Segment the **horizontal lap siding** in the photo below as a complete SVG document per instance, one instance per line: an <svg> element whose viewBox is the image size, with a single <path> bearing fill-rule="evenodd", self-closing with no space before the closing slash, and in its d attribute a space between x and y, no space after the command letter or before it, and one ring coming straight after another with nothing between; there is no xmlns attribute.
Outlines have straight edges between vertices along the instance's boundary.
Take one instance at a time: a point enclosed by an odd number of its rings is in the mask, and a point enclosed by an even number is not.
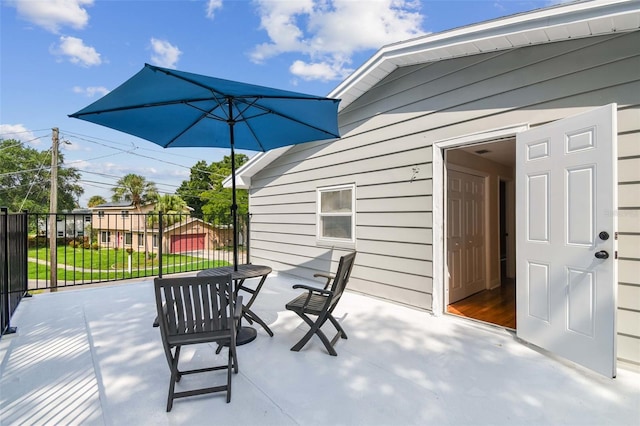
<svg viewBox="0 0 640 426"><path fill-rule="evenodd" d="M640 293L640 254L637 249L640 232L640 112L640 51L640 33L636 32L524 48L407 67L392 73L340 113L342 140L299 145L292 148L253 178L251 194L252 230L259 239L251 248L254 261L268 262L278 269L306 276L311 275L310 265L336 267L337 260L344 250L315 246L315 192L317 187L350 183L356 183L356 231L358 255L349 288L431 310L433 286L432 193L432 142L502 127L526 123L533 127L614 102L618 103L619 232L620 310L619 358L640 363L640 337L630 321L640 322L637 298ZM280 233L292 238L275 238Z"/></svg>

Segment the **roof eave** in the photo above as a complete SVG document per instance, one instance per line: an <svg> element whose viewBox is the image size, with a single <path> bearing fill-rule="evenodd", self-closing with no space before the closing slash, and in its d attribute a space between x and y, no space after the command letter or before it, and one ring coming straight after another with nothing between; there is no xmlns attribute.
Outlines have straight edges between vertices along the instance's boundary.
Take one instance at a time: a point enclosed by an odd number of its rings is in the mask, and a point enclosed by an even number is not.
<svg viewBox="0 0 640 426"><path fill-rule="evenodd" d="M640 2L624 0L594 0L560 5L479 23L384 46L331 92L328 96L341 99L339 112L347 107L364 93L399 67L448 59L533 45L640 29Z"/></svg>

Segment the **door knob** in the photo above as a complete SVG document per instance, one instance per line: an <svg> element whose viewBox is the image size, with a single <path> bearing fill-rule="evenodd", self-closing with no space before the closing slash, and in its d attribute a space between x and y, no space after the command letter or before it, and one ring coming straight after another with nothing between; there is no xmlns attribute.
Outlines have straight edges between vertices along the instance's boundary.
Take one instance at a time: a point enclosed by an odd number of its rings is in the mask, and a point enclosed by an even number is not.
<svg viewBox="0 0 640 426"><path fill-rule="evenodd" d="M609 256L608 252L603 250L602 250L595 253L595 257L599 259L607 259Z"/></svg>
<svg viewBox="0 0 640 426"><path fill-rule="evenodd" d="M599 233L599 238L604 241L608 240L609 238L609 236L608 232L604 231L603 231Z"/></svg>

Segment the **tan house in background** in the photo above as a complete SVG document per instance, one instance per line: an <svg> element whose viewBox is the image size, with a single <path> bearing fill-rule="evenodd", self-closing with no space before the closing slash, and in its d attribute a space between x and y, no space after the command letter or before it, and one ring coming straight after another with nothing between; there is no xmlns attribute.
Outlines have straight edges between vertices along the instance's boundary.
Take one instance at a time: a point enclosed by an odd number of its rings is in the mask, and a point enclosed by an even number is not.
<svg viewBox="0 0 640 426"><path fill-rule="evenodd" d="M160 240L158 223L151 225L148 220L149 214L153 212L156 204L152 203L136 208L129 202L111 202L91 207L91 225L93 242L97 242L102 247L130 249L141 252L158 252L161 243L164 253L179 253L220 248L228 244L232 238L232 230L226 226L216 226L203 220L190 217L190 209L183 214L176 223L169 225L165 222L162 241Z"/></svg>
<svg viewBox="0 0 640 426"><path fill-rule="evenodd" d="M136 208L129 202L111 202L89 208L92 212L91 225L93 236L101 247L118 248L132 248L136 251L144 251L157 252L159 243L158 232L147 225L146 218L156 205L152 203Z"/></svg>

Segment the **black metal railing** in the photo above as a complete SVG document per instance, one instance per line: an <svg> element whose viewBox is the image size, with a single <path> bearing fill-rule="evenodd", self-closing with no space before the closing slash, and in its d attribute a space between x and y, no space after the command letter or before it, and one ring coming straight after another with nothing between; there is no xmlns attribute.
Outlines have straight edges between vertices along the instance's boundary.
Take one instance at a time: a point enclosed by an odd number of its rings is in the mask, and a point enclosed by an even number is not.
<svg viewBox="0 0 640 426"><path fill-rule="evenodd" d="M133 213L125 210L116 213L97 210L56 215L56 227L52 229L49 214L27 214L29 234L28 239L28 268L29 290L51 289L86 284L179 273L229 265L233 264L233 232L230 217L206 217L196 218L186 214ZM239 263L249 263L248 216L239 216L238 221ZM56 238L57 282L51 282L51 264L50 239L52 235Z"/></svg>
<svg viewBox="0 0 640 426"><path fill-rule="evenodd" d="M20 301L27 291L27 217L26 213L10 214L6 208L0 208L0 334L6 334L14 332L10 322L12 316Z"/></svg>

